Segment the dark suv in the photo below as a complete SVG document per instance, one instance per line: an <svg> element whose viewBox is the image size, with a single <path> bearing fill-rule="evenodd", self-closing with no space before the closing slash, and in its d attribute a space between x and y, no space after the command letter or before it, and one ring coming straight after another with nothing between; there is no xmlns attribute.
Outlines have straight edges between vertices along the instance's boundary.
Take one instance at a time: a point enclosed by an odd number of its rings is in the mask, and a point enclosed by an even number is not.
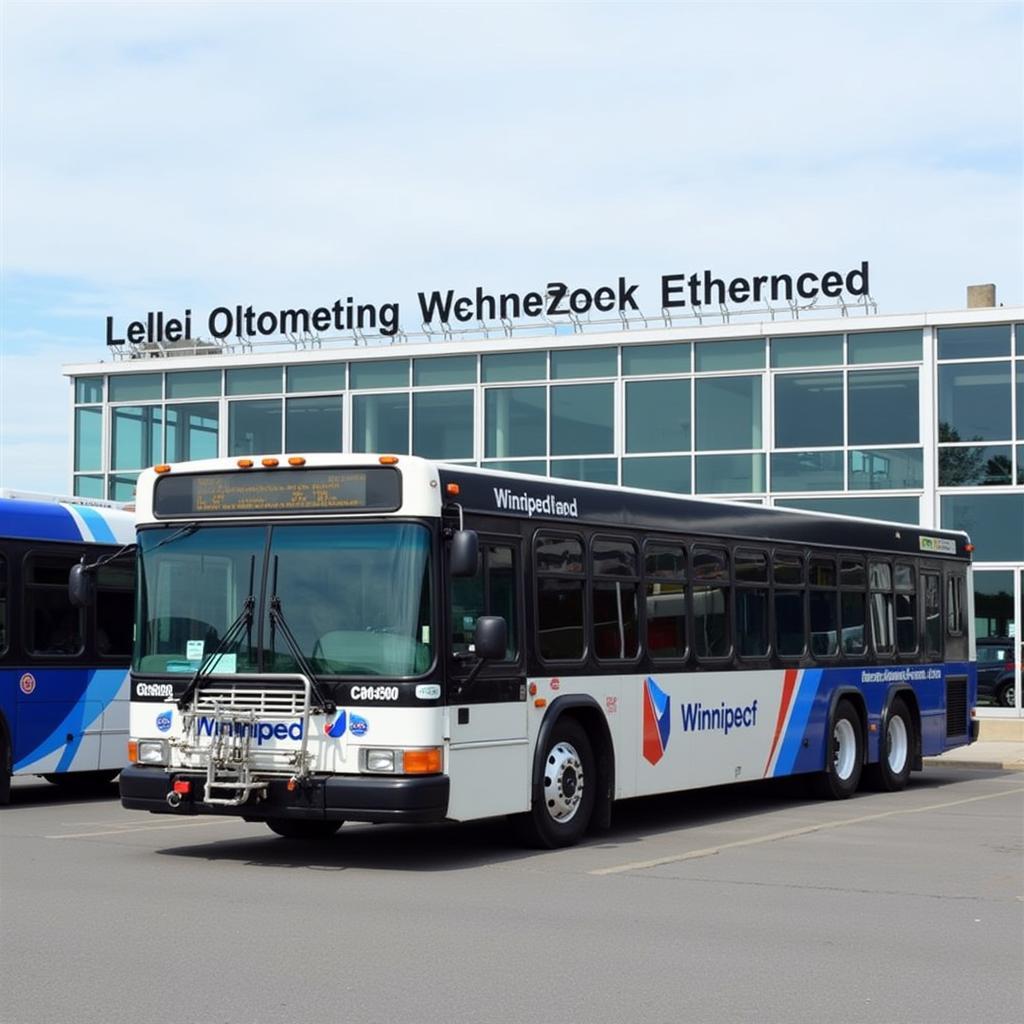
<svg viewBox="0 0 1024 1024"><path fill-rule="evenodd" d="M1006 707L1014 707L1015 664L1014 659L1014 640L1010 638L1001 638L992 637L977 640L977 656L978 702L992 703Z"/></svg>

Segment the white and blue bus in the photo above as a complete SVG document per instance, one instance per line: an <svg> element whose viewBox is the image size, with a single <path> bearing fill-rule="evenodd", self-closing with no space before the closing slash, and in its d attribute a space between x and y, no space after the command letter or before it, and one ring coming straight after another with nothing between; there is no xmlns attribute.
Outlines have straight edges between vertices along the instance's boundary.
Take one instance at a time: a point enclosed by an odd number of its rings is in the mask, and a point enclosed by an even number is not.
<svg viewBox="0 0 1024 1024"><path fill-rule="evenodd" d="M0 491L0 804L9 802L12 775L41 775L52 782L72 786L114 778L127 759L128 705L128 669L132 647L133 571L131 555L118 557L97 568L97 601L83 610L70 604L68 589L69 569L84 560L91 564L109 558L134 541L134 516L118 507L90 503L82 499L19 495Z"/></svg>
<svg viewBox="0 0 1024 1024"><path fill-rule="evenodd" d="M530 842L546 847L576 843L589 826L608 825L615 800L799 773L812 777L826 797L847 798L863 783L900 790L925 757L974 740L976 676L971 635L971 546L966 534L494 472L403 456L281 455L158 466L138 482L137 634L132 670L131 761L119 781L124 807L161 813L236 815L290 837L330 836L345 822L431 822L511 815Z"/></svg>

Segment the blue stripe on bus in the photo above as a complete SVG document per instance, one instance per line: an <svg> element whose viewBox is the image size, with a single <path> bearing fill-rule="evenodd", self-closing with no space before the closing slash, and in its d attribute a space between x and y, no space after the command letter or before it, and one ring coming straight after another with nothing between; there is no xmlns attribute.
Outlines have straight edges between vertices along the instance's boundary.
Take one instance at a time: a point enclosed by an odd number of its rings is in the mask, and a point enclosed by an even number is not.
<svg viewBox="0 0 1024 1024"><path fill-rule="evenodd" d="M39 700L34 708L32 698L22 697L19 702L18 729L13 770L18 771L38 761L66 745L56 770L66 771L79 747L83 733L99 719L117 695L126 677L126 669L84 670L86 685L82 691L75 693L82 680L79 672L37 673L37 693L45 681L59 675L63 684L47 694L49 700ZM57 722L45 720L47 704L59 704L65 712ZM30 749L25 752L25 726L30 722L35 727Z"/></svg>
<svg viewBox="0 0 1024 1024"><path fill-rule="evenodd" d="M68 541L82 541L81 532L70 511L55 503L31 502L11 499L0 501L0 532L8 538Z"/></svg>
<svg viewBox="0 0 1024 1024"><path fill-rule="evenodd" d="M103 515L94 507L76 504L72 506L81 517L91 531L96 542L113 544L117 542L115 535Z"/></svg>
<svg viewBox="0 0 1024 1024"><path fill-rule="evenodd" d="M794 698L793 707L780 752L777 759L774 776L789 775L802 748L802 744L823 673L821 669L809 669L803 671L799 684L798 692Z"/></svg>

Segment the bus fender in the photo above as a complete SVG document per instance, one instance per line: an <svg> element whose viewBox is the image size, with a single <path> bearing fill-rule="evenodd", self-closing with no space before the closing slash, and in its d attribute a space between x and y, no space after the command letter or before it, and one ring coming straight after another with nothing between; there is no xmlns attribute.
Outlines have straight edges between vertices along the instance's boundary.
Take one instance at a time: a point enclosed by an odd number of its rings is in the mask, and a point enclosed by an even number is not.
<svg viewBox="0 0 1024 1024"><path fill-rule="evenodd" d="M881 715L880 736L883 736L891 705L896 698L902 698L912 718L911 755L911 764L912 770L919 771L923 769L923 760L921 742L921 731L920 708L916 693L913 689L905 684L892 684L886 694Z"/></svg>
<svg viewBox="0 0 1024 1024"><path fill-rule="evenodd" d="M866 702L862 691L854 686L841 686L834 690L831 695L826 722L826 750L829 749L830 735L828 730L838 704L844 698L848 699L854 707L860 717L862 729L862 764L869 764L869 745L868 716Z"/></svg>
<svg viewBox="0 0 1024 1024"><path fill-rule="evenodd" d="M592 820L592 826L606 829L610 827L611 809L614 792L614 748L605 715L596 701L588 695L576 694L567 694L558 697L549 705L539 731L534 756L531 790L531 802L542 799L543 787L544 758L550 736L558 720L565 714L571 714L587 732L592 744L597 765L597 791Z"/></svg>

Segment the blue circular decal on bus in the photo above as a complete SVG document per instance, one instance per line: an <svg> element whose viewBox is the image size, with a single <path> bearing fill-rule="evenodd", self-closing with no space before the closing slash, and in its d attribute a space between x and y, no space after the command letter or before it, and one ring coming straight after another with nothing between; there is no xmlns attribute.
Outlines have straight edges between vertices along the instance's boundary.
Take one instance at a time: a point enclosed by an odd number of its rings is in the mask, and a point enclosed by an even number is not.
<svg viewBox="0 0 1024 1024"><path fill-rule="evenodd" d="M354 736L362 736L368 731L368 724L367 720L354 714L350 716L349 725L349 731Z"/></svg>

